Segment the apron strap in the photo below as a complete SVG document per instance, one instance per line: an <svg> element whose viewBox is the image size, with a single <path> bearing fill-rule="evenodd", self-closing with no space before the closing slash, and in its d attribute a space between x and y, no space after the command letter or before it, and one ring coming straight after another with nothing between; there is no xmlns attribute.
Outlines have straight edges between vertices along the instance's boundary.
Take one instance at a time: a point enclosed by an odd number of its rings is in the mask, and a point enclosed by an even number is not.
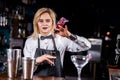
<svg viewBox="0 0 120 80"><path fill-rule="evenodd" d="M40 48L40 40L38 36L38 48Z"/></svg>
<svg viewBox="0 0 120 80"><path fill-rule="evenodd" d="M52 35L53 46L54 44L54 50L57 51L57 49L54 38Z"/></svg>

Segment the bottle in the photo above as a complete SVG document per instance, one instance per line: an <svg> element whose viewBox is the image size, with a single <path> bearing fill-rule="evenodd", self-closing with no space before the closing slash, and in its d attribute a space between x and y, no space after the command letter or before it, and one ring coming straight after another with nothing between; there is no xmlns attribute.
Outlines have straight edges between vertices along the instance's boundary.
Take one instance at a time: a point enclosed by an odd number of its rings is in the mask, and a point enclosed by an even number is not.
<svg viewBox="0 0 120 80"><path fill-rule="evenodd" d="M23 24L19 23L18 28L18 38L22 38L22 32L23 34L22 30L23 32L22 28L22 25Z"/></svg>

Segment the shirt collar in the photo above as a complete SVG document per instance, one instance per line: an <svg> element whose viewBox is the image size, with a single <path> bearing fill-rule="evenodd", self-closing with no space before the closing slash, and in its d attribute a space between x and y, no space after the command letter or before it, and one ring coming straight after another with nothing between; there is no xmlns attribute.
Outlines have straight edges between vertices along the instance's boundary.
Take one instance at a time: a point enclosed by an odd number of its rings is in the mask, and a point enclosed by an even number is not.
<svg viewBox="0 0 120 80"><path fill-rule="evenodd" d="M47 34L49 35L45 35L48 36L52 34L52 33ZM39 34L39 38L43 35Z"/></svg>

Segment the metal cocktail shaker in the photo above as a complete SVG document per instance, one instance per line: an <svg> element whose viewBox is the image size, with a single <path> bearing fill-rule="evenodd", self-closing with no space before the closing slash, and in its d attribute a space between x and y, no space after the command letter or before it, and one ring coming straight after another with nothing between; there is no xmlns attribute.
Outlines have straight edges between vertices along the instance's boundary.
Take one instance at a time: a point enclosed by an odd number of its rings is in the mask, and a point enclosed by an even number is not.
<svg viewBox="0 0 120 80"><path fill-rule="evenodd" d="M7 59L8 67L7 65L8 69L8 77L11 78L17 77L17 74L19 65L21 65L21 49L7 49Z"/></svg>
<svg viewBox="0 0 120 80"><path fill-rule="evenodd" d="M32 79L33 77L34 68L35 64L35 58L25 57L23 57L22 60L23 74L23 79Z"/></svg>

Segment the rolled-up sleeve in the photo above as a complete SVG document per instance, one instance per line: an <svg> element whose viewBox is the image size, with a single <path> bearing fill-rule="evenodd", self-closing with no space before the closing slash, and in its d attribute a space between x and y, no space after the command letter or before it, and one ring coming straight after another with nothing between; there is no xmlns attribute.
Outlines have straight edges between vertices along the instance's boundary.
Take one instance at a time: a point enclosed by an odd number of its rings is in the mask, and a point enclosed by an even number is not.
<svg viewBox="0 0 120 80"><path fill-rule="evenodd" d="M76 34L77 39L73 41L71 40L67 41L68 43L67 51L76 52L83 51L87 50L91 48L91 44L87 38L78 36Z"/></svg>

